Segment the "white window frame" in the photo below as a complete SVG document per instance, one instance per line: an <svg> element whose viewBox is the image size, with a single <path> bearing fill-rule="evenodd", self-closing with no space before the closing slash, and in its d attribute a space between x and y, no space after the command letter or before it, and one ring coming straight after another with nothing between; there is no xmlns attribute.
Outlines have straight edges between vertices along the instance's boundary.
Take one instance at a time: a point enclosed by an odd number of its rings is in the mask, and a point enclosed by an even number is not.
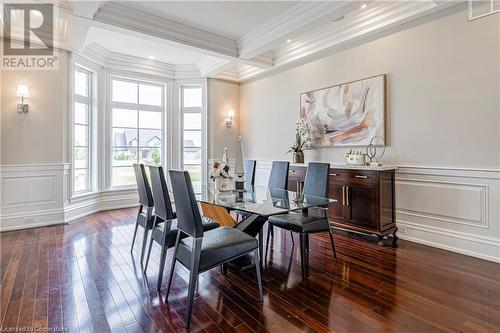
<svg viewBox="0 0 500 333"><path fill-rule="evenodd" d="M139 111L152 111L161 113L161 144L160 148L161 156L161 165L165 165L165 156L167 144L166 141L165 128L166 98L167 90L166 83L161 81L151 80L147 78L134 75L123 75L111 73L109 77L109 125L107 126L109 142L107 152L108 168L108 183L110 189L121 189L136 188L136 184L122 185L113 185L113 148L131 148L129 147L121 147L113 145L113 127L112 110L115 108L133 110L137 110L137 131L139 131ZM119 102L114 102L112 94L112 86L114 80L133 83L138 85L143 84L147 85L158 86L162 88L161 106L155 106L151 105L139 104L139 89L137 89L137 104L133 103ZM141 148L152 148L150 147L142 147L139 143L139 135L137 146L133 146L137 149L138 163L140 160L139 156Z"/></svg>
<svg viewBox="0 0 500 333"><path fill-rule="evenodd" d="M207 177L208 173L207 168L208 161L207 160L207 128L206 105L206 81L201 82L198 80L194 81L181 81L178 85L178 94L179 116L180 123L179 144L179 157L180 167L184 170L184 113L201 113L201 151L202 149L201 158L201 186L205 185L207 182ZM184 88L197 87L201 88L202 101L201 107L189 107L185 108L183 105L184 97Z"/></svg>
<svg viewBox="0 0 500 333"><path fill-rule="evenodd" d="M75 63L73 70L73 97L71 131L72 135L71 146L72 176L71 182L72 186L72 196L76 196L95 191L94 190L95 185L94 180L94 170L93 166L94 152L94 137L93 133L94 123L94 86L95 72L92 71L77 63ZM86 125L87 127L87 146L78 146L87 148L87 163L86 168L77 168L80 169L88 169L88 174L86 188L76 192L75 185L76 168L75 165L75 125L77 125L75 121L75 103L87 104L88 120ZM74 74L78 71L88 75L87 90L90 96L85 96L77 94L74 88Z"/></svg>

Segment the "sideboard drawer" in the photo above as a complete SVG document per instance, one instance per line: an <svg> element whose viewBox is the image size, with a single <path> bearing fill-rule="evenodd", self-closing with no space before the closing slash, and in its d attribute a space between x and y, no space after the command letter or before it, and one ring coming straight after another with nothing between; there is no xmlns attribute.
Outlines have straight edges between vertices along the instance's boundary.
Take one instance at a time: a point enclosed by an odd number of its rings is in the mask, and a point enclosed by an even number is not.
<svg viewBox="0 0 500 333"><path fill-rule="evenodd" d="M335 169L330 169L329 177L330 181L336 182L335 181L351 183L362 185L372 185L377 184L379 176L377 171L363 170L357 170Z"/></svg>

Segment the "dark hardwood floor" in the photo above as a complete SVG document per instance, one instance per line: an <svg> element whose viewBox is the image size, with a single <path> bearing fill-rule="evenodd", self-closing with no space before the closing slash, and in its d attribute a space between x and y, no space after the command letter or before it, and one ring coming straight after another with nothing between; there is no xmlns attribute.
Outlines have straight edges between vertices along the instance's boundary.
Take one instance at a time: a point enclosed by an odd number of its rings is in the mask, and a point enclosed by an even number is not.
<svg viewBox="0 0 500 333"><path fill-rule="evenodd" d="M237 332L327 332L500 332L500 265L493 263L401 240L397 249L335 234L339 262L333 262L327 234L312 236L310 242L310 277L304 282L301 278L298 248L292 246L289 232L277 235L267 267L263 272L265 300L263 305L259 304L254 272L239 273L230 270L228 276L223 276L217 268L201 275L193 312L192 331ZM1 283L1 331L16 331L123 332L183 331L188 273L181 265L177 265L170 301L167 305L155 290L158 265L159 247L154 248L146 280L140 272L138 245L133 256L129 252L136 209L125 209L98 213L68 225L48 227L1 233L0 275ZM169 266L171 251L169 251L166 272Z"/></svg>

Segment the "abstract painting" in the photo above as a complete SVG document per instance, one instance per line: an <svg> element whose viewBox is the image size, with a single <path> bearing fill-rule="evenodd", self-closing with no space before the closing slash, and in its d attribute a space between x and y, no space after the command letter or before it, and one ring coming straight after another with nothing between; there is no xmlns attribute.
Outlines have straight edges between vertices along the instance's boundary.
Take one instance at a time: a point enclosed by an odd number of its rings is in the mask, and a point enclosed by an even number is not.
<svg viewBox="0 0 500 333"><path fill-rule="evenodd" d="M374 136L379 135L385 139L385 75L377 76L304 93L300 94L300 117L310 125L310 139L312 147L347 146L356 146L367 145Z"/></svg>

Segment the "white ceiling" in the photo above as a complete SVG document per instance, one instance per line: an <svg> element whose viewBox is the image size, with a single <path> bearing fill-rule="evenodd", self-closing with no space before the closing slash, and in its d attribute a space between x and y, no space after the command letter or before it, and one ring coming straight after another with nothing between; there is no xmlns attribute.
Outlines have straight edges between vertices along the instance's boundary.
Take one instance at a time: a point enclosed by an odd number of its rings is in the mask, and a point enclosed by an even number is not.
<svg viewBox="0 0 500 333"><path fill-rule="evenodd" d="M105 48L109 51L147 59L152 55L155 60L172 64L195 64L206 57L204 54L173 46L167 43L160 43L117 32L96 27L90 27L87 34L85 42L85 46L96 43Z"/></svg>
<svg viewBox="0 0 500 333"><path fill-rule="evenodd" d="M132 8L175 21L229 38L236 39L271 19L275 16L297 3L293 1L128 1L126 2L120 1L119 4Z"/></svg>

